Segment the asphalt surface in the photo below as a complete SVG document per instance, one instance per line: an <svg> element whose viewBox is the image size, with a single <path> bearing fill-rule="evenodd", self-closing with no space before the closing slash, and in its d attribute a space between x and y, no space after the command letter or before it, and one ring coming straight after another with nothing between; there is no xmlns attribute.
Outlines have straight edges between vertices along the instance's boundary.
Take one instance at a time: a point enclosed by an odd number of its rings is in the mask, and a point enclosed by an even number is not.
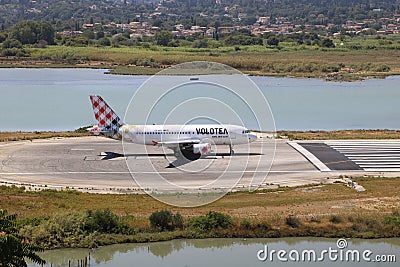
<svg viewBox="0 0 400 267"><path fill-rule="evenodd" d="M348 158L343 154L324 143L300 143L300 145L306 149L315 156L322 162L331 170L362 170L362 168Z"/></svg>
<svg viewBox="0 0 400 267"><path fill-rule="evenodd" d="M0 180L10 183L15 183L40 186L46 186L50 188L65 187L83 190L128 190L135 191L141 188L151 188L159 190L172 190L176 187L209 189L222 188L244 189L255 188L260 185L266 187L281 185L300 185L312 182L318 182L327 176L321 174L308 160L284 142L276 142L276 153L274 154L274 143L270 141L257 141L251 144L249 152L246 146L235 146L235 156L228 156L228 147L218 146L218 154L176 167L171 167L171 162L175 161L171 151L156 147L131 144L123 149L121 142L99 137L83 137L81 138L69 138L0 143Z"/></svg>
<svg viewBox="0 0 400 267"><path fill-rule="evenodd" d="M172 151L156 147L133 144L123 147L121 142L101 137L82 137L0 143L0 184L11 184L24 185L32 190L47 188L68 188L92 192L114 192L119 193L148 191L167 192L198 190L252 190L258 188L271 188L281 186L293 186L324 182L329 178L347 174L354 175L375 174L398 176L400 169L400 141L383 142L367 141L358 142L340 141L296 142L316 157L314 159L301 153L283 140L276 141L276 150L274 150L275 143L265 138L252 143L248 149L247 145L235 147L235 155L228 156L228 147L218 146L217 154L188 163L180 165L173 156ZM328 172L319 170L324 163Z"/></svg>
<svg viewBox="0 0 400 267"><path fill-rule="evenodd" d="M376 173L376 172L385 173L391 173L395 174L400 172L400 140L330 140L332 141L316 142L299 142L297 143L314 155L331 170L336 170L340 171L347 170L362 171Z"/></svg>

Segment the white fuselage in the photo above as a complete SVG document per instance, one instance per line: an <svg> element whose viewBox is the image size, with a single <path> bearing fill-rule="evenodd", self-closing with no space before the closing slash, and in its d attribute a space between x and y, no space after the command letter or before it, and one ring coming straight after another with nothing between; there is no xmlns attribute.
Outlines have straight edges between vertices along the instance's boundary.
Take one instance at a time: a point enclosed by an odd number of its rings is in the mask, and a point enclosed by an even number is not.
<svg viewBox="0 0 400 267"><path fill-rule="evenodd" d="M153 145L157 143L164 144L180 142L180 141L185 142L192 140L199 140L202 142L209 142L218 145L233 145L250 143L254 141L258 138L244 127L235 125L201 124L197 125L124 125L120 127L119 132L125 141L149 145Z"/></svg>

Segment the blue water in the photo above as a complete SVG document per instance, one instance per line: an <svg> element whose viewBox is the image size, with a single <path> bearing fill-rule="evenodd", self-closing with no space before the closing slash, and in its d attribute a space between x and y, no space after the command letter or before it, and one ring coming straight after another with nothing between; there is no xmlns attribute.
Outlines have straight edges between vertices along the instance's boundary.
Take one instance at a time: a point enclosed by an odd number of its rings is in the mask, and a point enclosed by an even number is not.
<svg viewBox="0 0 400 267"><path fill-rule="evenodd" d="M123 115L130 99L139 86L150 77L144 76L105 75L104 70L82 69L0 69L0 131L71 130L84 126L95 124L94 118L88 96L92 94L100 94L107 100L117 113ZM272 109L277 130L319 130L356 129L400 129L400 107L398 103L400 96L400 76L383 79L375 79L362 82L343 83L329 82L317 79L278 78L270 77L250 77L259 87L268 100Z"/></svg>

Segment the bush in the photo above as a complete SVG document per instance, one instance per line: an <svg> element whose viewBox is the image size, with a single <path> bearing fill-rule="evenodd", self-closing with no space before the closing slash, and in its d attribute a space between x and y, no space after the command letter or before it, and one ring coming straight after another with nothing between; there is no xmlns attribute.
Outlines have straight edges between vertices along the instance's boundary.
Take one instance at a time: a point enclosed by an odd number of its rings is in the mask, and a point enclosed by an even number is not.
<svg viewBox="0 0 400 267"><path fill-rule="evenodd" d="M270 46L278 46L279 44L279 39L277 37L273 36L269 37L267 40L267 44Z"/></svg>
<svg viewBox="0 0 400 267"><path fill-rule="evenodd" d="M240 225L241 227L242 228L247 229L247 230L252 228L252 226L250 222L246 220L243 220Z"/></svg>
<svg viewBox="0 0 400 267"><path fill-rule="evenodd" d="M400 227L400 212L396 211L397 212L393 212L393 214L391 216L387 217L383 220L383 223L389 225L393 225L399 227Z"/></svg>
<svg viewBox="0 0 400 267"><path fill-rule="evenodd" d="M376 71L379 72L387 72L391 70L390 66L386 65L378 65L380 66L376 67Z"/></svg>
<svg viewBox="0 0 400 267"><path fill-rule="evenodd" d="M193 228L197 231L202 232L206 232L212 230L212 229L221 228L225 229L232 225L232 221L230 216L220 213L212 211L210 211L205 215L197 217L191 220L190 225Z"/></svg>
<svg viewBox="0 0 400 267"><path fill-rule="evenodd" d="M287 225L293 228L297 228L301 226L301 224L300 220L296 217L292 215L288 215L290 216L286 217L285 221Z"/></svg>
<svg viewBox="0 0 400 267"><path fill-rule="evenodd" d="M46 48L48 44L48 42L44 40L40 40L37 45L38 48Z"/></svg>
<svg viewBox="0 0 400 267"><path fill-rule="evenodd" d="M157 211L152 213L149 218L150 223L153 228L157 228L161 230L162 231L166 231L166 230L170 231L174 230L177 228L183 229L183 219L181 215L179 213L173 214L169 211L165 210L160 210L162 211Z"/></svg>
<svg viewBox="0 0 400 267"><path fill-rule="evenodd" d="M329 221L333 223L337 223L335 224L341 223L343 222L343 218L339 217L341 216L334 215L330 217Z"/></svg>
<svg viewBox="0 0 400 267"><path fill-rule="evenodd" d="M26 57L30 55L26 50L17 48L9 48L5 49L2 49L0 54L4 57Z"/></svg>
<svg viewBox="0 0 400 267"><path fill-rule="evenodd" d="M7 39L2 43L2 47L3 49L14 48L22 48L22 44L19 40L13 39Z"/></svg>
<svg viewBox="0 0 400 267"><path fill-rule="evenodd" d="M192 47L195 48L207 48L209 47L208 40L209 39L203 38L202 39L198 39L193 42Z"/></svg>
<svg viewBox="0 0 400 267"><path fill-rule="evenodd" d="M322 47L329 48L334 48L335 46L335 45L331 39L329 38L324 38L321 42L320 46Z"/></svg>
<svg viewBox="0 0 400 267"><path fill-rule="evenodd" d="M339 72L339 71L341 67L337 65L325 65L327 66L323 66L321 71L324 72Z"/></svg>
<svg viewBox="0 0 400 267"><path fill-rule="evenodd" d="M98 45L103 46L110 46L111 44L111 42L109 38L105 37L101 38L98 40Z"/></svg>
<svg viewBox="0 0 400 267"><path fill-rule="evenodd" d="M91 233L96 231L102 233L107 233L112 234L110 233L121 234L131 234L132 232L130 227L127 223L122 221L120 217L113 213L108 209L104 210L97 210L94 212L90 210L86 214L84 230L86 230Z"/></svg>
<svg viewBox="0 0 400 267"><path fill-rule="evenodd" d="M20 234L23 236L29 237L33 243L40 245L46 248L73 247L79 247L86 246L95 247L100 244L98 242L97 237L108 236L111 234L121 234L125 235L134 234L133 229L120 217L116 215L107 209L108 210L87 211L86 214L82 214L74 213L57 215L42 221L29 223L29 222L20 229Z"/></svg>

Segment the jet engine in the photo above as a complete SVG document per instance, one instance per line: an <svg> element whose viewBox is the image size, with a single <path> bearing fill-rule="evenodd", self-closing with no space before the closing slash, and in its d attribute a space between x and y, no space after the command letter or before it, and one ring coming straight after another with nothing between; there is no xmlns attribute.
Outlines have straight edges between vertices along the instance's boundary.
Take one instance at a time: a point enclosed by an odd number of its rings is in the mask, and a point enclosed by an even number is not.
<svg viewBox="0 0 400 267"><path fill-rule="evenodd" d="M211 152L211 144L209 143L203 143L199 144L194 144L193 147L193 153L196 154L205 155L209 155Z"/></svg>

